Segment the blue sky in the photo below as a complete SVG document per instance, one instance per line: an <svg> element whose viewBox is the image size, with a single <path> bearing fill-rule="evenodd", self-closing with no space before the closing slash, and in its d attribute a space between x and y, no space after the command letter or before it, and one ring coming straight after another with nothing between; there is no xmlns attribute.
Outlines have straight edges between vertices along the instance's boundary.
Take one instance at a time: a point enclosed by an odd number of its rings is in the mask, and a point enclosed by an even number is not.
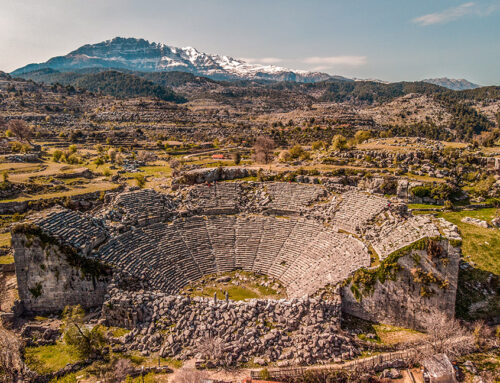
<svg viewBox="0 0 500 383"><path fill-rule="evenodd" d="M432 77L465 78L483 85L500 84L500 0L453 1L449 0L256 0L46 0L0 0L0 70L11 71L28 63L45 61L51 57L65 54L84 44L99 42L116 36L139 37L176 46L192 46L203 52L228 55L260 63L270 63L294 69L318 70L350 77L383 79L388 81L415 80Z"/></svg>

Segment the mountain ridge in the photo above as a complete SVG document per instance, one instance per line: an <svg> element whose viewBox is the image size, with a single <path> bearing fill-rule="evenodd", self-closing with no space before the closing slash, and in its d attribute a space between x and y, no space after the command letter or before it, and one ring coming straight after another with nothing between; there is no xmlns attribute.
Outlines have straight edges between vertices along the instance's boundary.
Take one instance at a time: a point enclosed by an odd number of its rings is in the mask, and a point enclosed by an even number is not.
<svg viewBox="0 0 500 383"><path fill-rule="evenodd" d="M226 56L203 53L192 47L178 48L161 43L151 42L143 39L117 37L95 44L87 44L80 47L64 56L54 57L43 63L29 64L15 70L10 74L16 76L43 69L52 69L60 71L71 71L86 68L124 69L133 71L150 72L158 72L181 71L218 80L250 79L280 81L309 82L325 81L332 78L350 80L341 76L333 76L320 72L310 72L302 70L293 70L271 65L249 64L242 60Z"/></svg>
<svg viewBox="0 0 500 383"><path fill-rule="evenodd" d="M467 90L479 88L482 86L469 81L465 79L455 79L444 77L440 77L442 78L425 79L421 81L437 85L453 90Z"/></svg>

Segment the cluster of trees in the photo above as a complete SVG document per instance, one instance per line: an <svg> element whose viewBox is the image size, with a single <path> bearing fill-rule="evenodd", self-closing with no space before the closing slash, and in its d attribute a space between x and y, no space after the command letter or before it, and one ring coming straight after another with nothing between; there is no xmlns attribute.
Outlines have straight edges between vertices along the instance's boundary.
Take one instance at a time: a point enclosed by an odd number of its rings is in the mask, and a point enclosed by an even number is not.
<svg viewBox="0 0 500 383"><path fill-rule="evenodd" d="M109 71L99 73L83 75L74 81L74 85L88 90L94 92L99 92L117 97L155 97L165 101L180 102L185 102L186 100L172 91L172 90L136 76L116 71Z"/></svg>
<svg viewBox="0 0 500 383"><path fill-rule="evenodd" d="M73 144L68 147L68 149L63 151L58 149L53 152L52 156L52 160L55 162L64 162L70 164L78 164L82 162L81 158L78 157L77 153L77 149L76 145Z"/></svg>
<svg viewBox="0 0 500 383"><path fill-rule="evenodd" d="M341 151L353 148L358 144L360 144L372 137L372 131L361 130L356 132L353 138L349 139L340 134L335 134L330 143L323 141L316 141L312 143L311 147L313 151L331 148L329 149ZM256 162L266 164L271 162L274 158L274 151L276 148L276 144L272 138L264 136L259 136L256 140L253 148L254 150L254 159ZM296 144L288 150L283 150L278 157L281 162L286 162L297 159L304 160L309 160L311 157L311 153L307 151L300 145Z"/></svg>

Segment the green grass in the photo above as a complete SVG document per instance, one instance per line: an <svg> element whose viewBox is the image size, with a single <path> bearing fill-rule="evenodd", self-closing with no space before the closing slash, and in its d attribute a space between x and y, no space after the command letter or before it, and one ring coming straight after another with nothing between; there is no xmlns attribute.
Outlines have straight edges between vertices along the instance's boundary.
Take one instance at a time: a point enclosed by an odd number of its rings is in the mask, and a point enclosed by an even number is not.
<svg viewBox="0 0 500 383"><path fill-rule="evenodd" d="M48 383L76 383L78 382L77 377L78 374L79 376L79 373L71 373L59 378L55 378L49 381L51 382Z"/></svg>
<svg viewBox="0 0 500 383"><path fill-rule="evenodd" d="M131 331L131 330L124 328L117 327L113 327L112 329L111 327L112 335L115 337L121 337L125 335Z"/></svg>
<svg viewBox="0 0 500 383"><path fill-rule="evenodd" d="M224 300L226 290L229 296L229 299L238 301L256 298L263 299L279 299L285 297L284 291L278 281L277 286L269 287L264 286L269 279L265 276L239 270L238 271L219 274L215 274L206 276L201 280L187 286L183 289L183 293L193 296L212 297L216 294L219 300ZM216 280L224 276L229 277L229 281L220 282Z"/></svg>
<svg viewBox="0 0 500 383"><path fill-rule="evenodd" d="M30 201L46 199L58 198L69 197L77 195L95 192L102 191L109 191L114 189L118 187L118 185L106 182L100 183L95 183L84 185L84 186L67 191L51 193L42 194L30 196L20 197L13 199L4 200L0 201L1 202L15 202Z"/></svg>
<svg viewBox="0 0 500 383"><path fill-rule="evenodd" d="M407 176L409 178L414 179L419 181L430 182L434 182L443 183L447 180L443 179L429 176L423 176L410 173L406 173L405 176Z"/></svg>
<svg viewBox="0 0 500 383"><path fill-rule="evenodd" d="M182 367L183 365L183 361L178 359L172 358L160 358L160 361L163 366L165 364L173 368L177 369Z"/></svg>
<svg viewBox="0 0 500 383"><path fill-rule="evenodd" d="M41 374L44 374L57 371L61 369L70 363L75 363L81 361L81 360L78 356L76 349L63 343L56 343L58 344L35 347L27 347L25 350L25 359L28 366L35 371Z"/></svg>
<svg viewBox="0 0 500 383"><path fill-rule="evenodd" d="M6 255L4 256L0 256L0 264L10 264L14 263L14 257L11 255Z"/></svg>
<svg viewBox="0 0 500 383"><path fill-rule="evenodd" d="M10 231L6 233L4 233L0 234L0 247L10 247L11 245L11 241L10 243L11 237Z"/></svg>
<svg viewBox="0 0 500 383"><path fill-rule="evenodd" d="M125 383L155 383L156 381L155 374L153 373L149 373L146 375L144 375L144 377L139 376L135 378L127 377L125 381Z"/></svg>
<svg viewBox="0 0 500 383"><path fill-rule="evenodd" d="M439 209L443 208L443 205L422 204L421 204L408 204L408 208L411 209Z"/></svg>
<svg viewBox="0 0 500 383"><path fill-rule="evenodd" d="M436 216L442 217L456 225L459 229L463 239L462 246L462 253L465 260L469 262L473 262L476 267L482 270L491 272L500 276L500 230L493 228L482 228L471 224L460 222L463 217L471 217L476 218L490 222L495 216L497 208L485 208L471 211L449 212L441 212Z"/></svg>
<svg viewBox="0 0 500 383"><path fill-rule="evenodd" d="M424 335L417 331L409 329L383 324L378 324L345 314L342 319L342 328L349 330L360 330L363 332L357 336L362 340L374 343L389 345L400 344L406 342L412 342L422 337ZM367 334L374 334L376 338L372 339L368 338Z"/></svg>
<svg viewBox="0 0 500 383"><path fill-rule="evenodd" d="M220 288L214 287L207 287L200 291L194 291L192 295L208 297L213 297L215 292L217 294L217 298L221 300L225 299L224 291L227 291L229 295L229 299L237 301L255 298L259 298L259 295L253 291L247 288L240 286L225 286Z"/></svg>

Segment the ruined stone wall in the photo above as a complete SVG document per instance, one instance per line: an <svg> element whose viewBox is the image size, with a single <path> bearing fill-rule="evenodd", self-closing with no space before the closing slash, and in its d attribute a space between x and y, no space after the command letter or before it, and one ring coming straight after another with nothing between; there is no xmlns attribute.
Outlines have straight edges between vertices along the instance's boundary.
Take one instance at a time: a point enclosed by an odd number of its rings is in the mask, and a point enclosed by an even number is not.
<svg viewBox="0 0 500 383"><path fill-rule="evenodd" d="M96 307L102 304L108 283L110 279L109 271L104 274L102 267L92 271L87 262L80 267L72 264L65 253L57 244L44 242L41 238L33 235L21 233L13 233L12 238L18 285L19 297L23 303L25 311L29 313L43 313L60 311L67 305L75 305L79 304L86 308Z"/></svg>
<svg viewBox="0 0 500 383"><path fill-rule="evenodd" d="M159 351L161 356L185 359L197 356L202 348L199 343L216 342L224 350L223 355L213 355L215 364L224 363L231 365L253 361L259 364L278 361L278 365L299 364L307 364L336 359L348 359L357 355L358 351L350 338L342 334L340 327L340 316L341 306L338 296L328 300L302 298L304 299L282 300L216 301L212 298L192 298L152 292L125 293L116 289L111 289L110 296L103 305L102 315L108 325L126 327L133 330L117 341L126 349L142 351L146 353Z"/></svg>
<svg viewBox="0 0 500 383"><path fill-rule="evenodd" d="M395 261L389 256L384 263L391 269L390 263L397 262L396 268L385 272L379 270L379 275L385 276L385 281L376 280L375 284L370 288L369 278L373 278L373 273L359 277L357 283L355 277L342 290L342 308L344 312L366 320L377 321L403 327L420 329L424 327L427 322L440 313L454 317L460 254L460 248L452 246L448 240L442 240L433 242L442 250L433 251L428 248L422 250L412 249ZM363 280L368 283L359 282ZM436 249L435 245L431 246Z"/></svg>

